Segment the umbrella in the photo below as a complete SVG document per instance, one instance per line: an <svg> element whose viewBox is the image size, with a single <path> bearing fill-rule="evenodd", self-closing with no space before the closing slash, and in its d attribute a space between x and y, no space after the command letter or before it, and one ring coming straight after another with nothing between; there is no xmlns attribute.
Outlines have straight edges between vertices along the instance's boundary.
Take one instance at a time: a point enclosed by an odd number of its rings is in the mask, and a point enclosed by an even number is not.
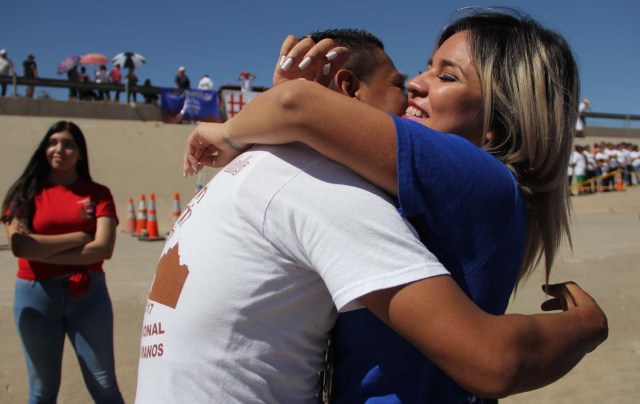
<svg viewBox="0 0 640 404"><path fill-rule="evenodd" d="M123 67L126 68L139 67L144 65L146 61L144 57L138 53L130 52L121 52L112 58L112 64L119 64Z"/></svg>
<svg viewBox="0 0 640 404"><path fill-rule="evenodd" d="M107 63L109 60L107 57L99 53L90 53L83 55L80 59L80 63L82 64L93 65L99 65Z"/></svg>
<svg viewBox="0 0 640 404"><path fill-rule="evenodd" d="M80 57L75 55L74 55L66 57L63 61L62 61L58 64L57 71L58 74L63 74L67 72L78 65L80 61Z"/></svg>

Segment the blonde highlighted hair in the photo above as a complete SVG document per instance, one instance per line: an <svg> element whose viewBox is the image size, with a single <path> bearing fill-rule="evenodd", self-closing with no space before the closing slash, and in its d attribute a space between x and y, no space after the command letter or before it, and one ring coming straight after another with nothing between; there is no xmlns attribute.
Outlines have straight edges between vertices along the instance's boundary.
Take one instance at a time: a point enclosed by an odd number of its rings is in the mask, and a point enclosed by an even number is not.
<svg viewBox="0 0 640 404"><path fill-rule="evenodd" d="M566 175L573 138L580 86L578 68L572 51L566 40L559 34L543 27L531 18L513 12L509 13L476 10L445 28L438 41L438 46L455 33L463 31L468 32L470 51L480 77L483 96L482 108L484 131L483 148L507 165L514 173L527 203L528 223L524 256L518 279L518 284L527 277L544 256L547 282L559 246L564 236L571 243L569 227L570 215L570 197Z"/></svg>

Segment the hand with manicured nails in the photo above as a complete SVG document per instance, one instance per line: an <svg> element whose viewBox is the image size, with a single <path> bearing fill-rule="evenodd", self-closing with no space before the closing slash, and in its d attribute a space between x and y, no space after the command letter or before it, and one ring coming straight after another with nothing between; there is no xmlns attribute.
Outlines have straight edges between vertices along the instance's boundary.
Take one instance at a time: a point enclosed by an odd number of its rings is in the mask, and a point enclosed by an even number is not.
<svg viewBox="0 0 640 404"><path fill-rule="evenodd" d="M276 64L273 77L273 85L275 86L285 81L297 79L303 79L317 82L325 86L329 85L334 74L338 70L345 64L349 56L349 50L345 47L336 47L332 39L324 39L316 43L308 36L299 41L294 35L288 35L282 44L277 64Z"/></svg>

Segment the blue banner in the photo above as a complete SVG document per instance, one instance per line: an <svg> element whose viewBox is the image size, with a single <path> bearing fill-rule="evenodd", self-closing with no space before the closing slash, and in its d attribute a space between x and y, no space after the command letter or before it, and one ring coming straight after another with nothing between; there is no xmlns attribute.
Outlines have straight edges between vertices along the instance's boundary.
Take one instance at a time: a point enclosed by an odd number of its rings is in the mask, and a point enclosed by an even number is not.
<svg viewBox="0 0 640 404"><path fill-rule="evenodd" d="M218 121L220 115L217 92L213 90L193 90L163 89L161 95L161 107L163 115L167 117L166 121L172 122L186 120Z"/></svg>

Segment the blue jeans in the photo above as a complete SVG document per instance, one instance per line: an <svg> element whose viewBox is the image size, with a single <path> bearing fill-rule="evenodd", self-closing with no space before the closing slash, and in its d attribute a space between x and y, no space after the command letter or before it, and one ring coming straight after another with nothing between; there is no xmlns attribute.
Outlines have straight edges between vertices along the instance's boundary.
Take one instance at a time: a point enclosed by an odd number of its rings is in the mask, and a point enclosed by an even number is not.
<svg viewBox="0 0 640 404"><path fill-rule="evenodd" d="M59 279L28 281L20 279L16 280L14 303L14 317L24 352L29 379L29 403L55 403L61 380L61 368L65 334L69 337L77 356L85 383L95 403L124 403L117 384L115 372L113 342L113 312L103 273L91 272L91 283L89 289L84 295L74 298L68 294L67 279Z"/></svg>

